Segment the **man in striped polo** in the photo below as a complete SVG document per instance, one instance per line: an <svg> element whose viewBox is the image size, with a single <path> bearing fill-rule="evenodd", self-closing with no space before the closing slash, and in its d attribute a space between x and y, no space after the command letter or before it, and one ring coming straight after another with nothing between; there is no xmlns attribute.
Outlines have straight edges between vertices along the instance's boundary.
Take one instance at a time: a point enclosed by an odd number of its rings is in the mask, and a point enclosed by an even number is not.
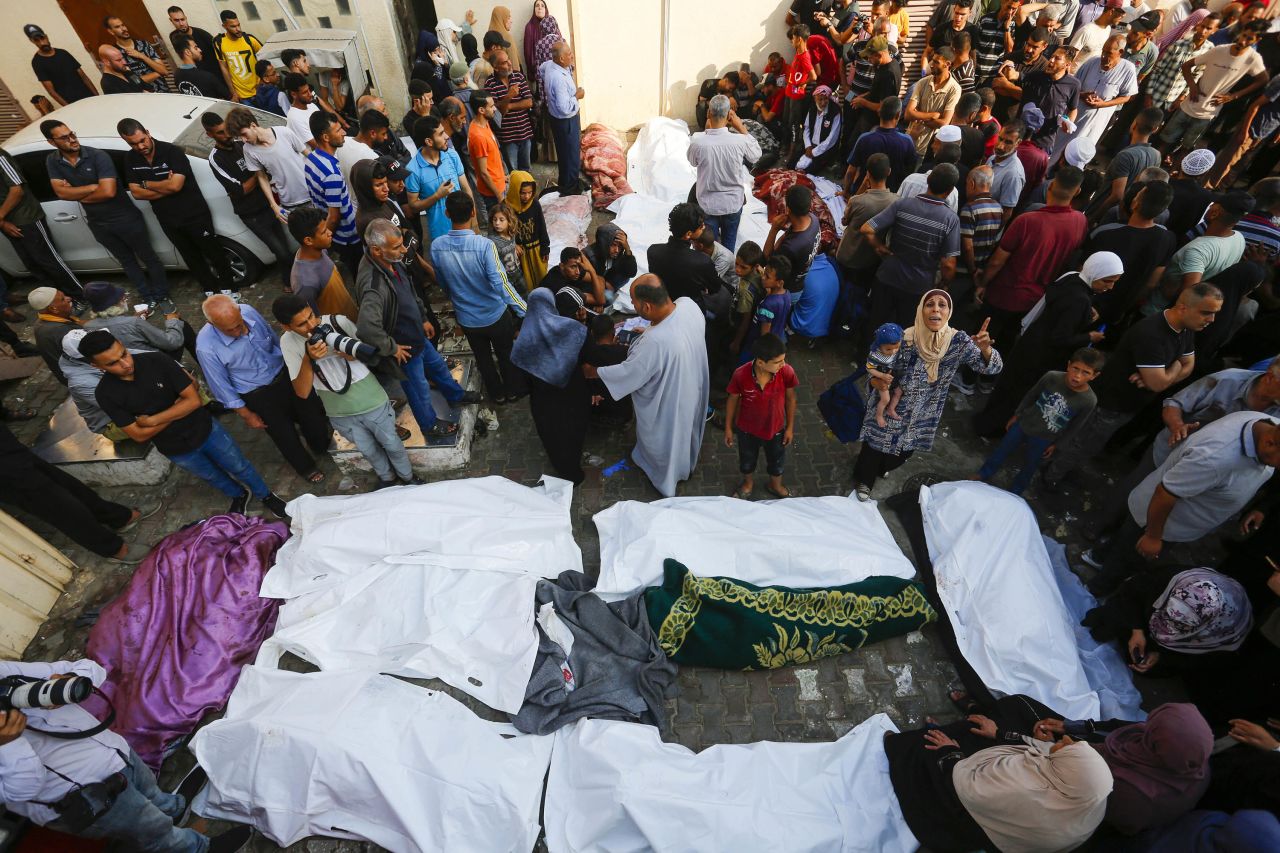
<svg viewBox="0 0 1280 853"><path fill-rule="evenodd" d="M527 79L521 71L514 70L506 50L496 50L493 55L494 74L486 81L485 88L492 97L502 117L498 132L498 141L509 171L530 171L533 126L532 112L533 98Z"/></svg>
<svg viewBox="0 0 1280 853"><path fill-rule="evenodd" d="M335 151L345 142L345 132L332 114L322 110L311 114L309 121L314 149L306 158L305 170L307 189L313 204L328 212L328 225L333 233L333 249L347 268L352 280L359 268L363 250L356 226L355 209L348 186L342 175Z"/></svg>

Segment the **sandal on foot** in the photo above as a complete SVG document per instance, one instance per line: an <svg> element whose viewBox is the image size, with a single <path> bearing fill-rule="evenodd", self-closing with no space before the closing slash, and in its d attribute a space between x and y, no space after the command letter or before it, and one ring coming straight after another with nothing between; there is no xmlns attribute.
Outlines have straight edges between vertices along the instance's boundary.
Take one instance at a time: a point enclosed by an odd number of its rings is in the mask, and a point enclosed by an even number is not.
<svg viewBox="0 0 1280 853"><path fill-rule="evenodd" d="M735 491L732 496L737 499L744 500L751 500L755 489L744 491L740 486Z"/></svg>
<svg viewBox="0 0 1280 853"><path fill-rule="evenodd" d="M458 424L445 424L437 421L426 433L424 437L428 439L446 437L452 435L458 431Z"/></svg>
<svg viewBox="0 0 1280 853"><path fill-rule="evenodd" d="M785 486L782 491L777 491L770 486L766 486L766 490L772 495L777 498L782 499L788 498L792 496L792 492L788 489Z"/></svg>
<svg viewBox="0 0 1280 853"><path fill-rule="evenodd" d="M325 478L325 474L318 469L303 477L306 481L313 484L317 484L323 482Z"/></svg>

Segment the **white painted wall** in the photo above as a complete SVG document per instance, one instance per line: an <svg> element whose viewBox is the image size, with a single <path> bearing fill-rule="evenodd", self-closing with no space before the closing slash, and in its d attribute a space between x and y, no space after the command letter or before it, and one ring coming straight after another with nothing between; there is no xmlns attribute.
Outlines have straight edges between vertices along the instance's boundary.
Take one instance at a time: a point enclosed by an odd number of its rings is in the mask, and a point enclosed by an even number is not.
<svg viewBox="0 0 1280 853"><path fill-rule="evenodd" d="M35 53L35 48L22 32L22 27L29 23L35 23L43 28L53 47L67 50L81 65L87 76L97 87L101 74L94 58L87 53L71 25L54 0L26 0L22 5L23 13L18 16L16 8L10 10L9 21L3 28L5 43L9 49L0 52L0 77L9 87L14 97L30 118L35 119L39 115L28 101L33 94L47 94L44 86L36 77L31 65L31 58Z"/></svg>

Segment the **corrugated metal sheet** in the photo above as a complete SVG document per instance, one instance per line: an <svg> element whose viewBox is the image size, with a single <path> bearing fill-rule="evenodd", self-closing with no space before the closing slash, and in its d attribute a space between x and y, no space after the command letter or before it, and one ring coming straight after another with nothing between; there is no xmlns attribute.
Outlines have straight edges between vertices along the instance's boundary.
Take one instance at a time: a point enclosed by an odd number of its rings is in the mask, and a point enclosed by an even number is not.
<svg viewBox="0 0 1280 853"><path fill-rule="evenodd" d="M12 92L4 82L0 80L0 140L6 139L18 130L30 123L30 119L20 103L15 98Z"/></svg>
<svg viewBox="0 0 1280 853"><path fill-rule="evenodd" d="M74 565L68 558L9 514L0 510L0 659L19 660L72 577Z"/></svg>

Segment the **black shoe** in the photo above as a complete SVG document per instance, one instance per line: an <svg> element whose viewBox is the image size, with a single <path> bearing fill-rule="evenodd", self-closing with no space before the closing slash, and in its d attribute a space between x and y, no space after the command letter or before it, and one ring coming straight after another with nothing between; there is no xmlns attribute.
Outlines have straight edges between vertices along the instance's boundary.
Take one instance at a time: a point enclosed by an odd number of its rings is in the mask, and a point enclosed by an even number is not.
<svg viewBox="0 0 1280 853"><path fill-rule="evenodd" d="M423 485L425 481L424 481L415 474L409 480L398 480L398 483L402 485L411 485L409 486Z"/></svg>
<svg viewBox="0 0 1280 853"><path fill-rule="evenodd" d="M482 402L482 396L479 391L470 390L465 392L462 396L453 402L453 405L468 404L478 403Z"/></svg>
<svg viewBox="0 0 1280 853"><path fill-rule="evenodd" d="M291 521L290 517L287 513L286 508L286 502L274 493L270 493L262 499L262 504L278 518L287 522Z"/></svg>
<svg viewBox="0 0 1280 853"><path fill-rule="evenodd" d="M234 853L243 849L252 836L253 831L251 827L245 826L238 826L211 838L208 853Z"/></svg>
<svg viewBox="0 0 1280 853"><path fill-rule="evenodd" d="M184 803L184 810L180 817L175 820L175 825L181 825L186 822L190 815L192 802L208 782L207 774L199 765L195 765L179 783L172 793L176 794L182 798Z"/></svg>
<svg viewBox="0 0 1280 853"><path fill-rule="evenodd" d="M396 425L395 429L397 436L402 442L410 439L412 434L410 430L402 426Z"/></svg>
<svg viewBox="0 0 1280 853"><path fill-rule="evenodd" d="M235 514L244 515L246 514L250 493L246 491L233 499L228 510L228 514Z"/></svg>

